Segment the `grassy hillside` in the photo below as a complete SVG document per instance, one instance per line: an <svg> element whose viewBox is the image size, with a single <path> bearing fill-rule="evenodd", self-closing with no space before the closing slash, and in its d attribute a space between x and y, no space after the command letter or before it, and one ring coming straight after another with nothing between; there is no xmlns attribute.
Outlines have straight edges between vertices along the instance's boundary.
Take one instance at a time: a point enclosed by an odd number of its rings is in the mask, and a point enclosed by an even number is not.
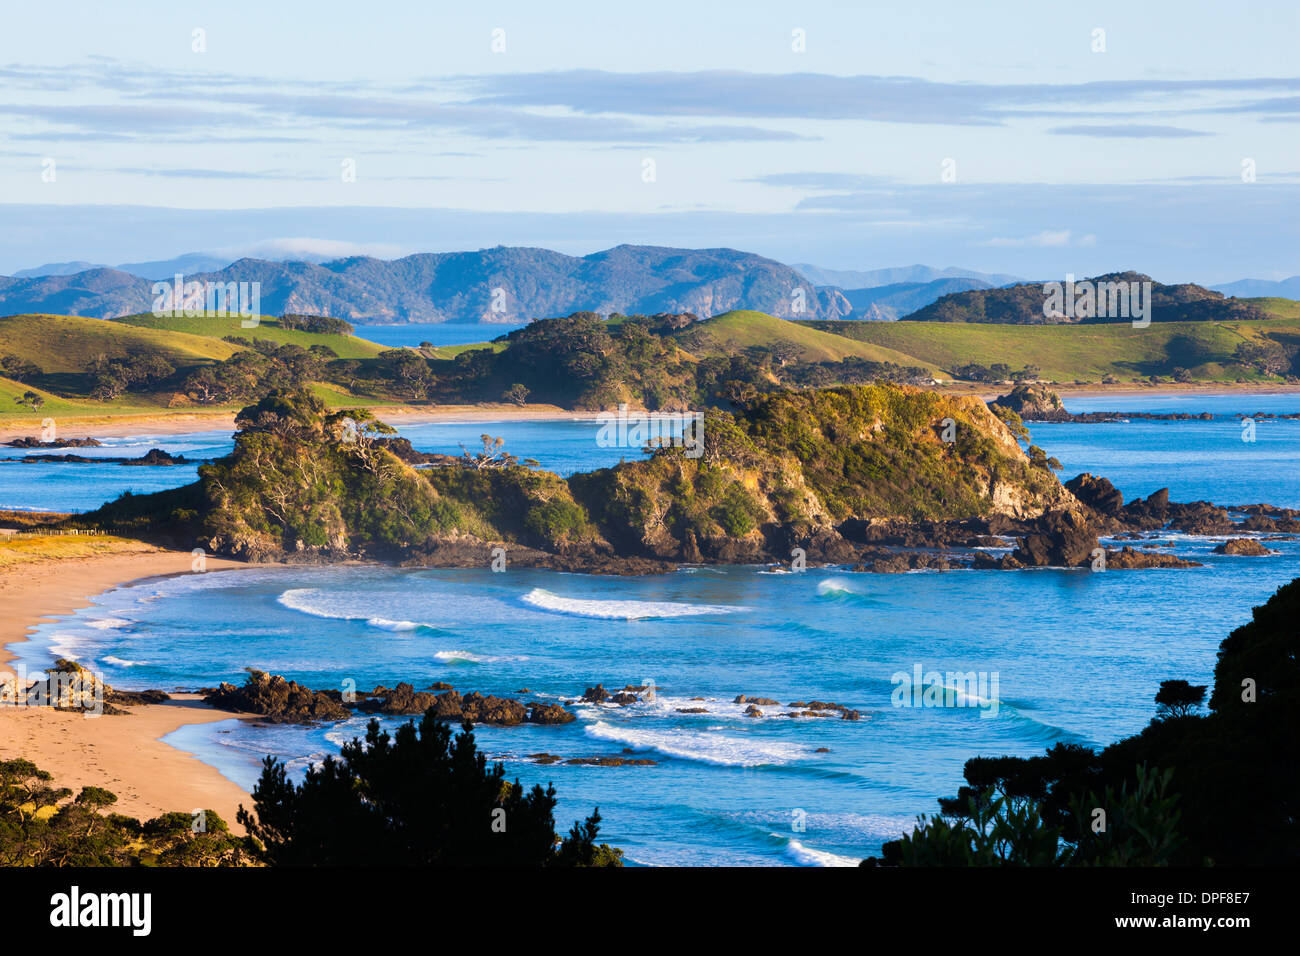
<svg viewBox="0 0 1300 956"><path fill-rule="evenodd" d="M0 317L0 353L11 354L40 366L47 374L80 373L100 354L110 359L126 358L143 353L157 353L176 365L191 365L228 358L238 349L235 345L221 341L221 335L203 335L161 328L155 329L75 316L33 315Z"/></svg>
<svg viewBox="0 0 1300 956"><path fill-rule="evenodd" d="M683 348L697 356L726 354L752 347L770 347L778 343L786 343L796 349L798 360L808 362L839 362L848 357L855 357L870 361L922 366L931 371L938 371L933 362L899 350L888 344L832 334L821 330L841 323L819 323L816 328L810 324L792 322L759 312L746 310L728 312L693 325L674 335ZM855 325L880 323L843 323Z"/></svg>
<svg viewBox="0 0 1300 956"><path fill-rule="evenodd" d="M328 345L341 359L372 359L387 348L352 335L329 335L281 328L279 318L263 315L256 328L243 328L239 316L158 317L151 314L142 314L107 320L112 323L144 329L166 331L219 339L228 336L235 336L254 341L261 340L284 344L294 344L304 348L319 344Z"/></svg>
<svg viewBox="0 0 1300 956"><path fill-rule="evenodd" d="M1039 326L920 322L809 322L810 327L914 357L914 364L927 363L948 370L972 362L986 365L1005 363L1017 368L1035 364L1047 379L1064 382L1079 380L1098 381L1109 375L1124 381L1171 373L1174 366L1188 369L1194 379L1213 381L1259 380L1261 376L1230 362L1236 347L1243 342L1293 341L1300 336L1300 321L1271 320L1227 323L1199 322L1154 324L1142 330L1128 325Z"/></svg>
<svg viewBox="0 0 1300 956"><path fill-rule="evenodd" d="M1273 318L1288 319L1300 319L1300 301L1285 298L1273 297L1259 297L1240 300L1253 306Z"/></svg>

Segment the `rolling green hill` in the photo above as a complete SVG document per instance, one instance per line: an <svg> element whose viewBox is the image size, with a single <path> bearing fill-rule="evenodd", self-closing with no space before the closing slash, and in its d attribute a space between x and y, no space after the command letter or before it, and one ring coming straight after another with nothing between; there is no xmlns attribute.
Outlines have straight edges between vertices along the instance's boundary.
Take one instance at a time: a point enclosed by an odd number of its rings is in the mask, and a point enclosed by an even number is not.
<svg viewBox="0 0 1300 956"><path fill-rule="evenodd" d="M1260 321L1220 323L1210 322L1160 323L1139 330L1129 325L1022 325L916 322L858 322L850 321L799 323L821 331L892 350L914 358L913 364L927 363L949 371L969 363L1005 363L1013 367L1038 366L1044 378L1060 382L1099 381L1109 375L1124 381L1171 374L1174 368L1186 368L1194 380L1220 381L1253 380L1262 377L1231 362L1236 347L1244 342L1288 342L1300 339L1300 320L1273 319Z"/></svg>
<svg viewBox="0 0 1300 956"><path fill-rule="evenodd" d="M726 354L752 347L770 347L778 343L785 343L797 350L797 360L808 362L839 362L850 356L874 362L886 362L923 367L932 372L939 370L935 363L900 350L886 343L833 334L825 330L837 325L876 325L884 323L804 323L793 322L756 311L739 310L725 313L689 326L674 335L681 347L697 356Z"/></svg>
<svg viewBox="0 0 1300 956"><path fill-rule="evenodd" d="M243 328L239 316L158 317L148 313L107 320L112 323L144 329L176 332L189 335L215 338L219 340L226 336L235 336L254 341L259 340L272 341L278 344L294 344L304 348L319 344L328 345L340 358L349 359L372 358L385 351L385 347L351 335L330 335L281 328L279 318L262 316L255 328Z"/></svg>

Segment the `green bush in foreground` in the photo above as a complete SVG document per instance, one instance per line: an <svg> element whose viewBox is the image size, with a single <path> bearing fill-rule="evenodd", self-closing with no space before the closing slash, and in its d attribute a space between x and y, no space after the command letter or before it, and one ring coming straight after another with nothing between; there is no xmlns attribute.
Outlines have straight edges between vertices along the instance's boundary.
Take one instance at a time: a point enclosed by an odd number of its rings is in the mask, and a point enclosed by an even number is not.
<svg viewBox="0 0 1300 956"><path fill-rule="evenodd" d="M168 813L145 822L107 810L117 801L116 795L100 787L86 787L74 796L72 790L53 786L53 776L27 759L0 761L0 866L220 866L243 865L253 862L253 846L249 840L234 837L221 817L210 809L198 814L183 812Z"/></svg>
<svg viewBox="0 0 1300 956"><path fill-rule="evenodd" d="M302 785L289 781L284 764L268 756L254 792L254 813L241 808L238 819L264 847L265 860L274 865L564 866L622 866L622 851L596 842L601 817L595 812L560 841L554 829L555 790L537 785L527 792L518 782L507 783L501 763L488 767L468 726L458 735L429 711L418 725L407 721L392 736L371 719L364 742L357 739L343 746L340 760L330 757L308 770Z"/></svg>

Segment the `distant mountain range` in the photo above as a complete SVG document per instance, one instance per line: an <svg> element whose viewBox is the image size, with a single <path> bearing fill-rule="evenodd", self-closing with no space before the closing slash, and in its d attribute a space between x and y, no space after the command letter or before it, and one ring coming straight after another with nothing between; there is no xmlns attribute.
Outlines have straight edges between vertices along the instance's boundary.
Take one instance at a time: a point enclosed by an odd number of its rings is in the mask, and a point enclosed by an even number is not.
<svg viewBox="0 0 1300 956"><path fill-rule="evenodd" d="M918 265L863 271L830 270L807 264L789 266L752 253L728 249L697 250L626 245L578 258L539 248L504 247L468 252L421 254L390 260L361 256L329 258L307 248L291 252L293 259L243 258L233 262L215 253L188 253L171 259L106 266L83 261L53 263L0 278L0 315L44 312L110 318L151 311L153 282L183 274L187 281L260 282L262 312L327 314L361 323L454 322L516 323L580 311L632 313L692 312L704 318L734 309L756 310L785 318L895 320L906 317L921 320L1032 323L1043 322L1041 285L1009 275ZM1157 304L1176 304L1186 313L1192 302L1220 296L1300 298L1300 276L1278 281L1246 279L1205 289L1199 286L1157 286ZM1217 315L1225 309L1211 303L1194 308ZM1185 290L1169 298L1161 289Z"/></svg>
<svg viewBox="0 0 1300 956"><path fill-rule="evenodd" d="M932 303L944 295L971 290L993 288L988 282L975 278L946 278L925 282L906 282L859 289L841 290L853 308L853 318L878 321L896 321Z"/></svg>
<svg viewBox="0 0 1300 956"><path fill-rule="evenodd" d="M415 255L395 260L354 257L319 263L242 259L216 270L185 274L186 281L259 282L262 312L326 314L362 323L479 322L514 323L579 311L637 313L691 312L704 317L735 309L752 309L787 318L832 319L849 316L853 308L838 290L819 289L789 266L757 255L729 249L696 250L626 245L579 258L543 249L502 247L472 252ZM70 274L0 277L0 315L41 312L108 318L150 311L154 300L151 281L127 270L98 267ZM170 278L174 261L156 278Z"/></svg>
<svg viewBox="0 0 1300 956"><path fill-rule="evenodd" d="M977 279L989 286L997 286L1026 281L1021 277L1004 274L991 274L957 268L939 269L924 265L918 265L863 271L825 269L811 264L800 263L792 265L794 269L819 286L831 286L846 290L866 289L899 284L921 284L943 279Z"/></svg>
<svg viewBox="0 0 1300 956"><path fill-rule="evenodd" d="M1240 297L1277 297L1295 299L1300 299L1300 275L1281 280L1245 279L1210 287L1229 296Z"/></svg>

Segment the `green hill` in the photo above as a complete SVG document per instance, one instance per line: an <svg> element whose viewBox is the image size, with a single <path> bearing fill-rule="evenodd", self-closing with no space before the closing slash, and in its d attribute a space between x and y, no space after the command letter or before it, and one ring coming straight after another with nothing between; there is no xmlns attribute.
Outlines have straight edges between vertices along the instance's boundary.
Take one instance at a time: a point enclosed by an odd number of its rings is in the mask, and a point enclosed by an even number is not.
<svg viewBox="0 0 1300 956"><path fill-rule="evenodd" d="M1262 321L1219 323L1213 322L1155 323L1141 330L1125 324L1036 326L997 324L914 322L862 322L848 321L803 323L814 329L892 350L912 358L914 364L926 363L950 371L970 363L986 364L1005 363L1015 368L1036 365L1044 378L1060 382L1099 381L1110 375L1125 382L1154 375L1169 376L1178 368L1187 369L1193 380L1218 381L1255 380L1262 376L1233 362L1233 353L1241 343L1294 343L1300 339L1300 320L1275 319Z"/></svg>
<svg viewBox="0 0 1300 956"><path fill-rule="evenodd" d="M753 347L769 348L780 343L790 346L797 360L807 362L840 362L849 357L875 362L920 366L931 372L939 371L935 364L885 344L833 334L826 330L840 322L806 323L793 322L756 311L743 310L728 312L694 324L674 334L680 346L696 356L729 354ZM843 323L857 325L879 323Z"/></svg>
<svg viewBox="0 0 1300 956"><path fill-rule="evenodd" d="M304 348L319 344L328 345L341 359L372 359L387 348L352 335L336 335L315 333L282 328L277 317L261 316L255 328L243 328L239 316L158 317L151 314L142 314L107 320L112 323L146 329L176 332L191 335L221 339L227 336L236 336L252 341L262 340L283 344L294 344Z"/></svg>

